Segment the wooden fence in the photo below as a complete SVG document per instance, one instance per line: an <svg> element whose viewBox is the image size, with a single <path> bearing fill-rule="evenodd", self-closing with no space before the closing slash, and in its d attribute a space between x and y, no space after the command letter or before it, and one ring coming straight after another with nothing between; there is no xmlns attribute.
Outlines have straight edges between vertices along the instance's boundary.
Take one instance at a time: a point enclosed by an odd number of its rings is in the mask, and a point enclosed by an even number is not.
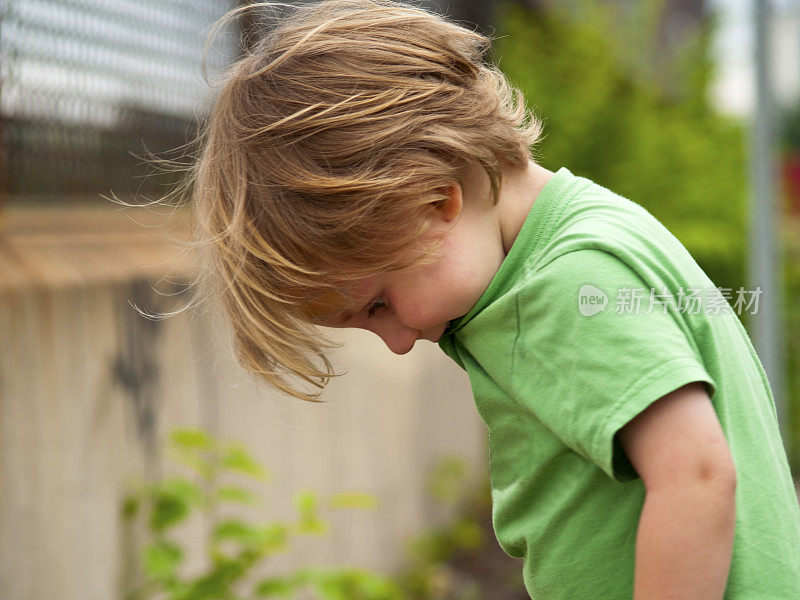
<svg viewBox="0 0 800 600"><path fill-rule="evenodd" d="M135 481L161 476L173 468L163 455L162 440L174 426L200 426L223 438L243 441L272 472L267 507L250 516L264 520L293 517L292 496L305 487L324 496L345 490L374 493L380 502L376 511L340 511L331 515L331 533L323 538L300 539L292 551L270 563L271 572L302 564L349 564L384 570L395 570L404 560L404 541L440 517L424 486L427 473L444 455L459 455L470 465L474 484L486 480L485 430L475 411L464 374L433 345L422 341L410 355L394 357L376 337L358 331L344 335L347 345L333 354L333 361L349 375L333 380L322 404L306 403L277 395L256 382L234 365L207 317L186 312L163 321L144 320L130 304L166 308L168 299L153 292L153 283L174 263L176 249L159 228L149 232L121 212L7 210L0 227L0 599L107 600L120 597L133 580L143 533L126 525L119 512L122 499ZM188 571L203 568L202 542L206 524L196 521L180 532L189 552Z"/></svg>

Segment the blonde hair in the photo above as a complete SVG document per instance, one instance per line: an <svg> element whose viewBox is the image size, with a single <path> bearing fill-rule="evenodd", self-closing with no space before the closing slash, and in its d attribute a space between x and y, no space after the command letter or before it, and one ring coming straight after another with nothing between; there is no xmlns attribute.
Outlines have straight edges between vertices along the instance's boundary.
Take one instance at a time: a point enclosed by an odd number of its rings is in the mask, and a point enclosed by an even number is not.
<svg viewBox="0 0 800 600"><path fill-rule="evenodd" d="M525 109L523 98L497 68L482 61L490 39L417 7L387 0L327 0L297 7L229 69L199 139L199 153L189 178L200 243L207 251L207 262L201 274L204 293L219 294L232 331L236 354L243 366L283 391L305 400L316 400L333 370L323 350L332 346L313 325L313 314L336 304L342 286L366 276L406 266L406 251L424 232L424 212L446 197L444 190L468 165L479 164L489 176L493 201L498 201L504 163L524 167L541 132L541 123Z"/></svg>

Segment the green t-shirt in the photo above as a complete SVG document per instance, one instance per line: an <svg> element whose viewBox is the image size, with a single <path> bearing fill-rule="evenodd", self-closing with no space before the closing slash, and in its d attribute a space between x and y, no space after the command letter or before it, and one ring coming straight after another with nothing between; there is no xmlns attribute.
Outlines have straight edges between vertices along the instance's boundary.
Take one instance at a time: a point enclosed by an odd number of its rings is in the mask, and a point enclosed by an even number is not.
<svg viewBox="0 0 800 600"><path fill-rule="evenodd" d="M655 400L689 382L704 381L734 458L737 472L735 542L725 600L797 600L800 596L800 513L780 435L774 403L763 368L737 315L756 311L757 290L718 290L678 240L644 208L562 167L548 182L537 198L515 242L487 290L469 314L451 323L440 342L442 349L468 372L478 412L488 428L494 529L500 545L511 556L524 558L524 582L533 600L630 600L633 592L636 535L645 489L614 434Z"/></svg>

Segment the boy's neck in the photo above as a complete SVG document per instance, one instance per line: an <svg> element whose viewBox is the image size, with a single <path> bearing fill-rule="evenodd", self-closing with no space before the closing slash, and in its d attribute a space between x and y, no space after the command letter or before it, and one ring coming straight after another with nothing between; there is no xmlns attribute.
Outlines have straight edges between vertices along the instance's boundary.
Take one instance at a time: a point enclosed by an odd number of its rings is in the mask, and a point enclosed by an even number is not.
<svg viewBox="0 0 800 600"><path fill-rule="evenodd" d="M458 269L465 264L469 265L470 278L478 280L481 285L488 286L507 255L541 190L554 173L530 161L524 168L513 168L507 164L503 174L503 180L497 203L492 203L490 178L480 165L471 165L460 173L459 181L461 193L461 210L455 224L447 227L447 234L444 240L443 255L452 259L446 268Z"/></svg>
<svg viewBox="0 0 800 600"><path fill-rule="evenodd" d="M506 255L516 239L518 234L538 195L554 173L530 160L525 168L508 168L503 175L503 182L498 203L496 207L497 221L504 251Z"/></svg>

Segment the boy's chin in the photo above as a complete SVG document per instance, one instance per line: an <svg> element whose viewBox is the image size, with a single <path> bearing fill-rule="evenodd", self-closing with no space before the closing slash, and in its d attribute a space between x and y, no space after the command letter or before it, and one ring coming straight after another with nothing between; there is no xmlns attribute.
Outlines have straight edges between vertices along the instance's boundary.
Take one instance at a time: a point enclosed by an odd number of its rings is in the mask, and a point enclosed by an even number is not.
<svg viewBox="0 0 800 600"><path fill-rule="evenodd" d="M433 343L438 343L438 342L444 333L450 323L445 323L433 328L429 329L420 339L424 339L432 342Z"/></svg>

